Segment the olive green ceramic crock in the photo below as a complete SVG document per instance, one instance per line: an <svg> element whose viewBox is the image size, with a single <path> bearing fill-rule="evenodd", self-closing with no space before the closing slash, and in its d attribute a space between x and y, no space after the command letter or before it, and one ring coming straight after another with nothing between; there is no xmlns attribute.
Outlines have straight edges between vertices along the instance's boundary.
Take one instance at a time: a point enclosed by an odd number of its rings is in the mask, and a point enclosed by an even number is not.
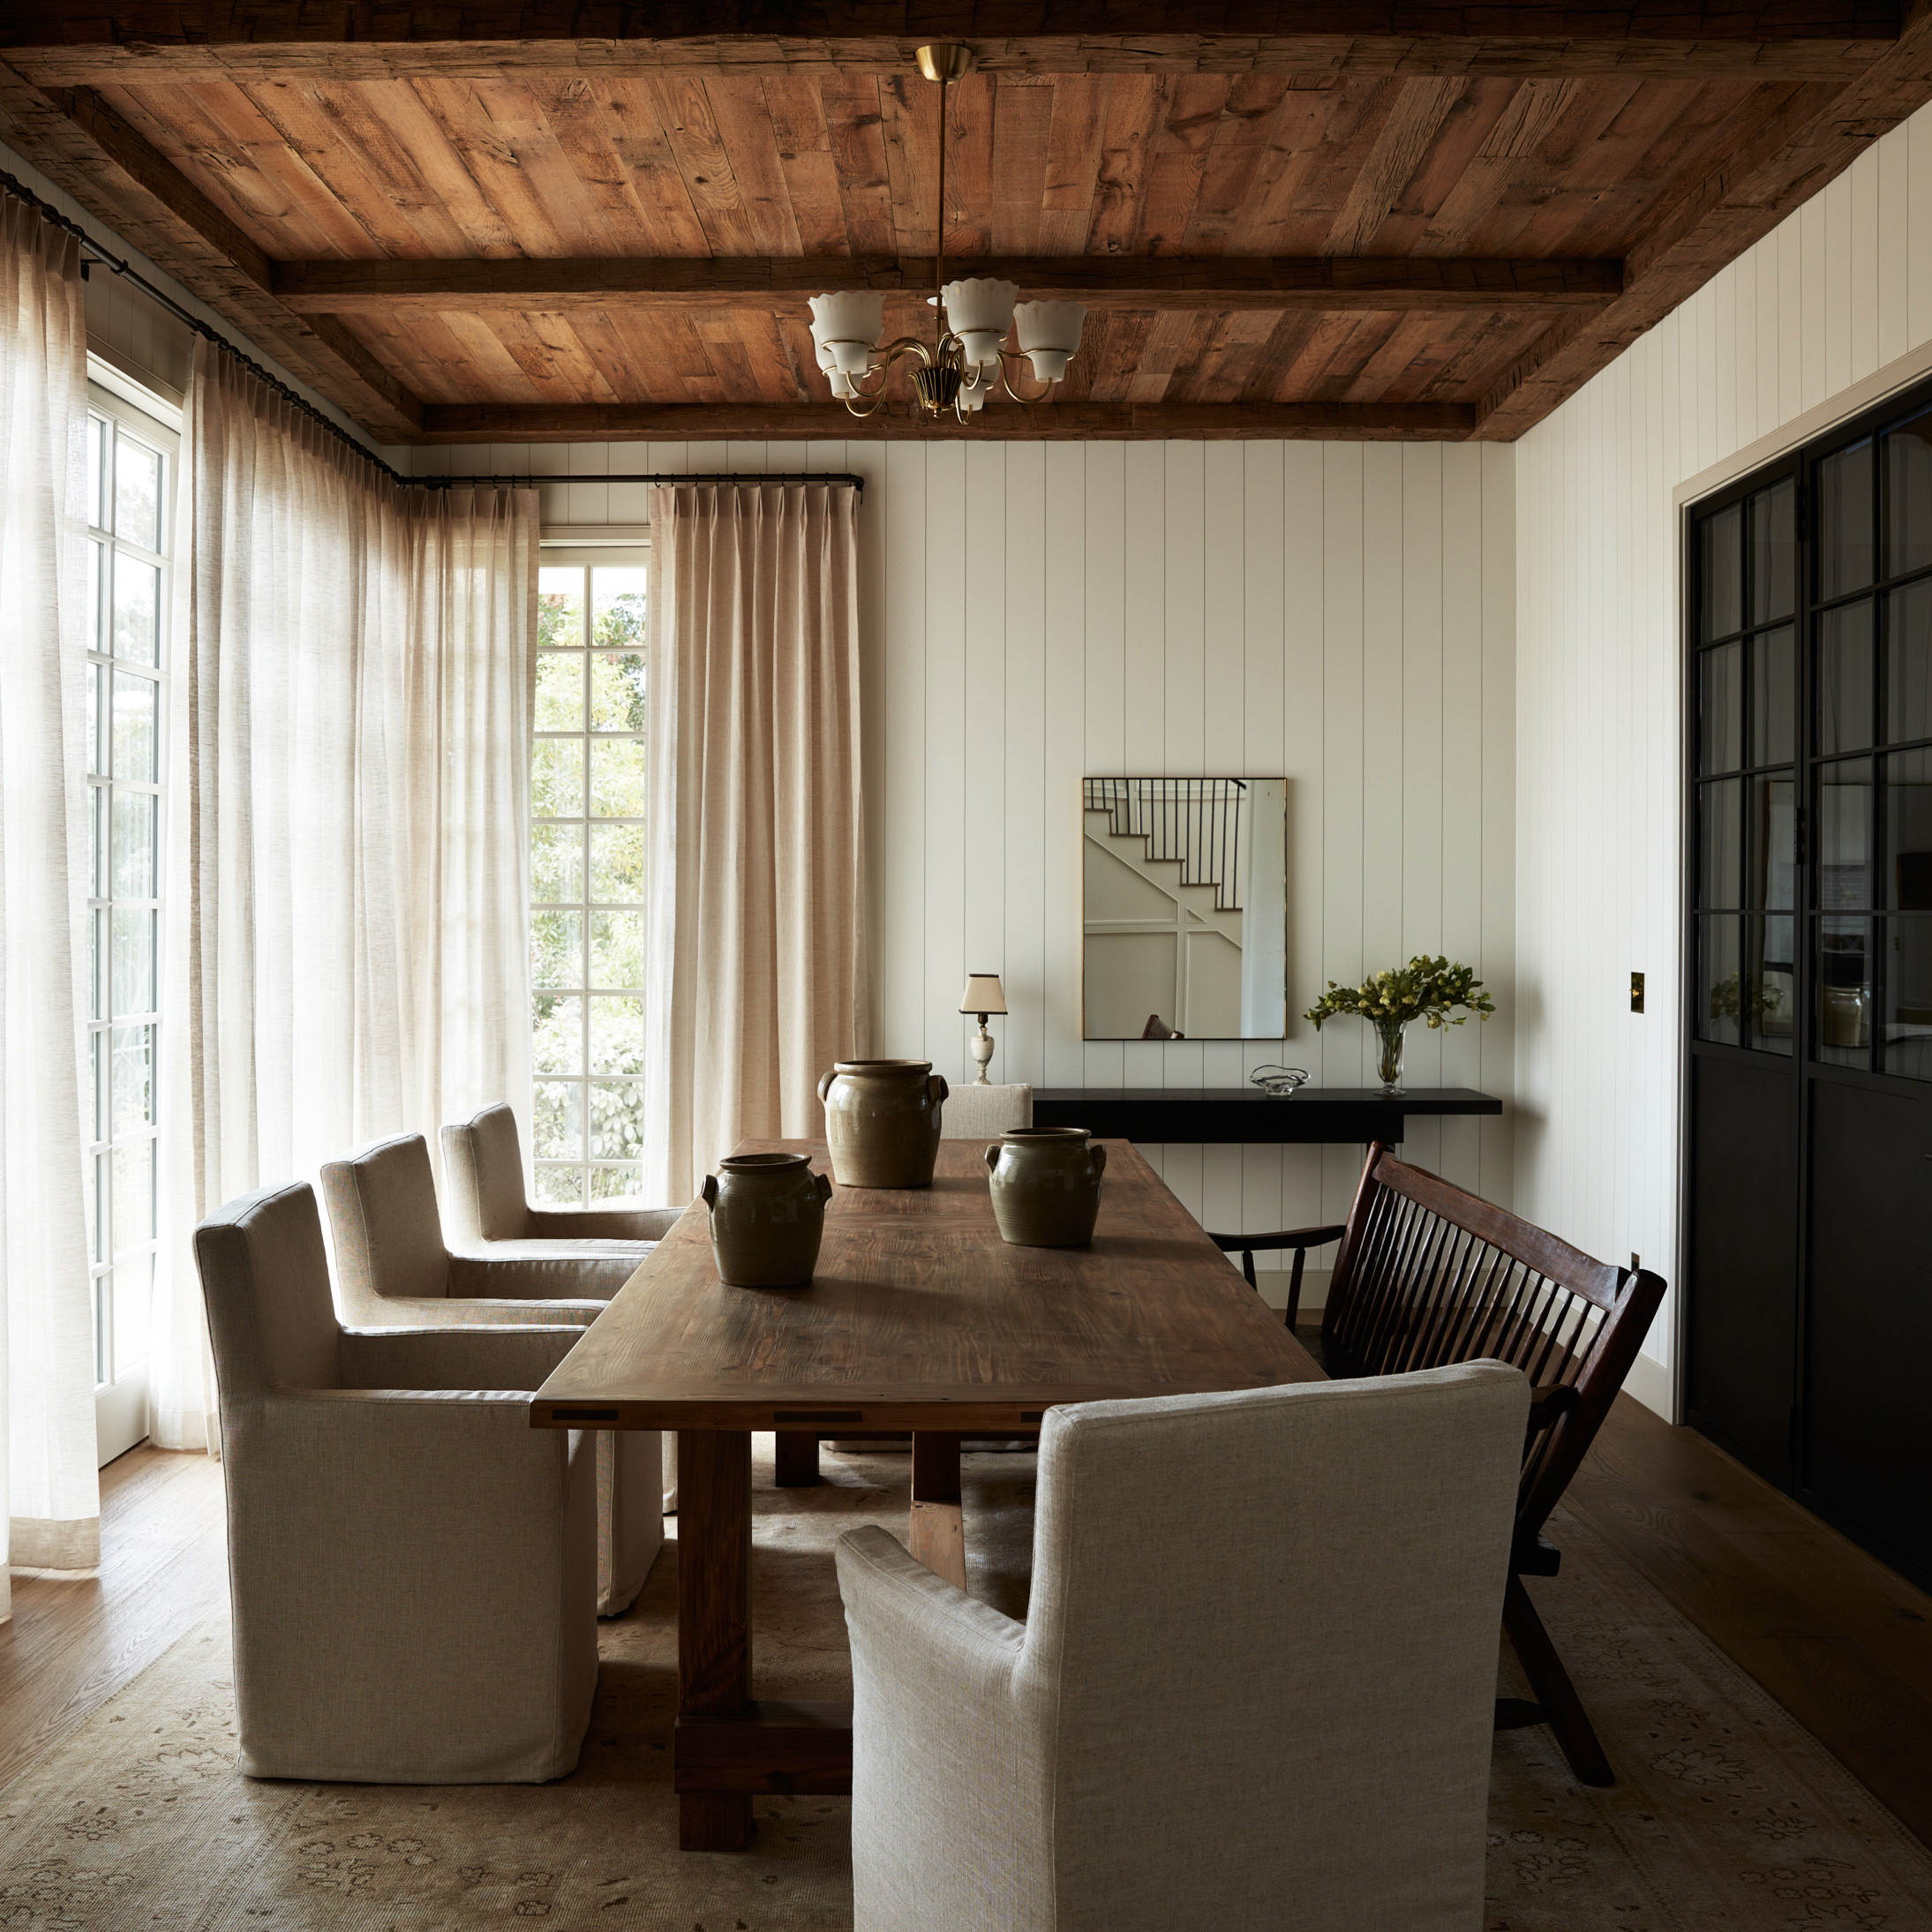
<svg viewBox="0 0 1932 1932"><path fill-rule="evenodd" d="M1091 1140L1087 1131L1076 1128L1022 1128L1008 1131L998 1145L985 1148L992 1206L1003 1237L1009 1244L1049 1247L1080 1245L1091 1241L1096 1222L1107 1149Z"/></svg>
<svg viewBox="0 0 1932 1932"><path fill-rule="evenodd" d="M932 1182L940 1136L942 1108L950 1089L944 1079L932 1073L929 1061L876 1059L840 1062L819 1081L833 1176L839 1186L901 1190L928 1186Z"/></svg>
<svg viewBox="0 0 1932 1932"><path fill-rule="evenodd" d="M705 1176L701 1193L709 1208L711 1242L720 1280L727 1285L747 1288L794 1287L809 1283L821 1247L825 1203L833 1190L830 1177L811 1172L808 1155L770 1152L721 1159L718 1175Z"/></svg>

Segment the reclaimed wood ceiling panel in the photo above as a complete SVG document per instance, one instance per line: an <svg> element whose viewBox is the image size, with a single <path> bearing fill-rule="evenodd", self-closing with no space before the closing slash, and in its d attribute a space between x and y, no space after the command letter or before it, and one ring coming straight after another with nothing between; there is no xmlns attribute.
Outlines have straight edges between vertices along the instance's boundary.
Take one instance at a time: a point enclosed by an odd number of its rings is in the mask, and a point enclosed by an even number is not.
<svg viewBox="0 0 1932 1932"><path fill-rule="evenodd" d="M1801 98L1801 86L1601 79L1399 79L1147 74L1106 77L970 77L952 89L949 255L1621 256L1663 193L1725 152L1752 124ZM281 82L101 89L102 98L278 258L932 255L937 154L937 90L920 79L717 78L700 81L515 77L492 81Z"/></svg>
<svg viewBox="0 0 1932 1932"><path fill-rule="evenodd" d="M1620 9L1483 9L1503 27L1582 16L1613 37L1588 42L1425 40L1413 33L1274 41L1208 34L1146 45L1077 36L987 43L985 68L952 89L944 246L950 273L1007 272L1030 294L1075 294L1092 306L1086 339L1052 410L993 404L969 434L1515 435L1932 90L1932 32L1874 0L1654 7L1645 32L1639 0ZM918 433L908 420L859 427L830 398L811 357L806 295L860 284L887 289L890 331L924 331L936 234L937 95L891 42L729 38L482 45L486 36L349 42L357 20L183 34L173 45L96 34L94 11L0 66L0 132L276 350L386 437Z"/></svg>

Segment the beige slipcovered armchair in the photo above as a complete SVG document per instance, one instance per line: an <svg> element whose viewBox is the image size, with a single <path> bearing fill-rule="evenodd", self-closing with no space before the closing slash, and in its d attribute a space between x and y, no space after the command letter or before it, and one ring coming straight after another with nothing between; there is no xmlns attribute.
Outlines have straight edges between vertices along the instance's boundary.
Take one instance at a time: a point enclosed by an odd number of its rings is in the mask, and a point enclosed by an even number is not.
<svg viewBox="0 0 1932 1932"><path fill-rule="evenodd" d="M314 1195L304 1184L252 1196L223 1207L194 1236L221 1395L241 1770L254 1777L392 1784L545 1781L575 1766L597 1681L594 1461L590 1437L530 1428L528 1396L578 1338L573 1326L359 1330L337 1324Z"/></svg>
<svg viewBox="0 0 1932 1932"><path fill-rule="evenodd" d="M372 1143L321 1168L334 1247L338 1304L344 1323L366 1327L560 1324L586 1328L632 1274L649 1245L610 1241L577 1244L553 1241L507 1244L507 1252L452 1253L445 1245L426 1143L419 1134ZM635 1600L662 1545L665 1492L660 1436L657 1432L605 1432L596 1434L598 1504L598 1613L617 1615Z"/></svg>
<svg viewBox="0 0 1932 1932"><path fill-rule="evenodd" d="M1204 1932L1273 1925L1365 1932L1479 1932L1498 1641L1530 1388L1515 1369L1483 1363L1408 1376L1050 1410L1042 1432L1030 1612L1024 1626L965 1596L876 1527L848 1533L837 1552L854 1679L853 1843L856 1932Z"/></svg>
<svg viewBox="0 0 1932 1932"><path fill-rule="evenodd" d="M995 1139L1008 1131L1033 1125L1033 1086L1027 1083L981 1084L969 1082L952 1086L942 1110L942 1136L950 1139Z"/></svg>
<svg viewBox="0 0 1932 1932"><path fill-rule="evenodd" d="M449 1227L455 1247L463 1254L492 1255L528 1250L548 1252L552 1243L597 1241L601 1252L628 1253L638 1259L667 1233L682 1209L625 1207L533 1208L528 1202L515 1117L507 1103L496 1103L441 1129Z"/></svg>

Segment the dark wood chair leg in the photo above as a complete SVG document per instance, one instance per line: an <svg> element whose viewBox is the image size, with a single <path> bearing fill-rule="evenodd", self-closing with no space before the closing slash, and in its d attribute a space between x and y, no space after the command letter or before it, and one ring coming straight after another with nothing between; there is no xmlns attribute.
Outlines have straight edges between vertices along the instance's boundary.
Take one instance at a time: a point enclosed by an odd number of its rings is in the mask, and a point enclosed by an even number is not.
<svg viewBox="0 0 1932 1932"><path fill-rule="evenodd" d="M816 1432L778 1431L775 1436L775 1483L778 1487L816 1486L820 1481L819 1461L819 1438Z"/></svg>
<svg viewBox="0 0 1932 1932"><path fill-rule="evenodd" d="M1506 1588L1503 1625L1535 1695L1537 1703L1575 1775L1584 1785L1609 1786L1616 1780L1581 1700L1521 1578L1512 1575ZM1522 1719L1514 1710L1504 1718L1504 1728ZM1500 1705L1516 1705L1520 1700L1499 1700Z"/></svg>

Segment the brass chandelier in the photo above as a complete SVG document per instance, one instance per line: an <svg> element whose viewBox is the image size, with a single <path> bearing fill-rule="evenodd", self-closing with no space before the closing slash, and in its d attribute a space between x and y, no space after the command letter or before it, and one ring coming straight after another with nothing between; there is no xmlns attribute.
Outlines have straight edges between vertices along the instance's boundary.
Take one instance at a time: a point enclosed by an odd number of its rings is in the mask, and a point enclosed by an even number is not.
<svg viewBox="0 0 1932 1932"><path fill-rule="evenodd" d="M996 388L1016 402L1033 404L1048 401L1079 348L1086 312L1085 304L1068 301L1019 302L1019 286L1003 280L974 277L945 282L944 232L947 136L946 90L972 70L974 56L964 45L922 45L916 56L921 73L941 90L938 183L933 341L906 335L882 343L885 295L878 290L853 290L811 297L812 333L818 366L827 373L832 393L855 417L868 417L884 406L891 365L904 357L914 357L913 391L921 417L935 421L950 410L964 424L981 410ZM1041 388L1030 395L1014 387L1013 374L1025 363ZM1004 346L1011 332L1018 346Z"/></svg>

